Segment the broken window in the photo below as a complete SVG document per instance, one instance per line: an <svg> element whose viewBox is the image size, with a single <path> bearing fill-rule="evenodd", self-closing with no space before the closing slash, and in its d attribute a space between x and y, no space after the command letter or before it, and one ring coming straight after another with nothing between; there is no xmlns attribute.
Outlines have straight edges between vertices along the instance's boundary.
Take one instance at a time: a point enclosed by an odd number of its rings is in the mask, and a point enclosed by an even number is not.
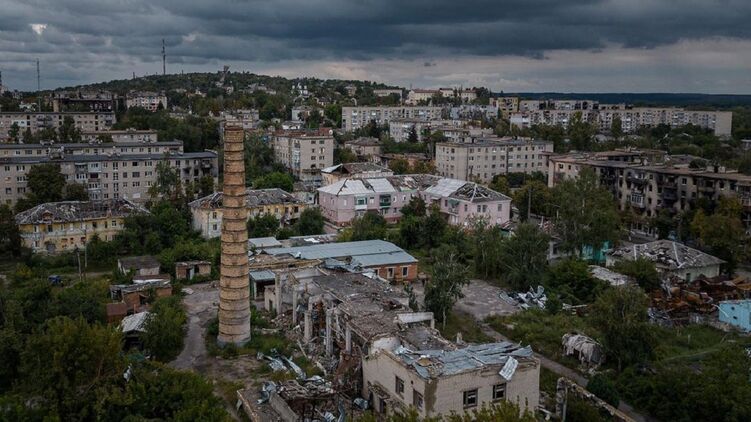
<svg viewBox="0 0 751 422"><path fill-rule="evenodd" d="M478 391L479 390L475 389L473 390L469 390L464 392L463 395L463 402L464 408L468 408L475 407L477 406L478 398Z"/></svg>
<svg viewBox="0 0 751 422"><path fill-rule="evenodd" d="M422 394L414 390L413 391L413 404L416 409L422 409L424 401L423 398Z"/></svg>
<svg viewBox="0 0 751 422"><path fill-rule="evenodd" d="M397 376L395 376L395 389L396 393L400 395L400 396L404 394L404 381L400 378Z"/></svg>
<svg viewBox="0 0 751 422"><path fill-rule="evenodd" d="M505 398L506 386L505 382L504 384L498 384L493 386L493 396L492 396L494 401L499 400L501 400Z"/></svg>

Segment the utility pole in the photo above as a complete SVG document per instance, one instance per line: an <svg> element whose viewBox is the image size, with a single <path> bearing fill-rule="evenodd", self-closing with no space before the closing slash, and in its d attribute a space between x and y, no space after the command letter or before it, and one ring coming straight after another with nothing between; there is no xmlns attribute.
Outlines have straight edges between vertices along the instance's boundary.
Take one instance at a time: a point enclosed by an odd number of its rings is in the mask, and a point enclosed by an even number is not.
<svg viewBox="0 0 751 422"><path fill-rule="evenodd" d="M163 68L163 75L166 75L166 56L165 41L166 40L162 39L162 50Z"/></svg>

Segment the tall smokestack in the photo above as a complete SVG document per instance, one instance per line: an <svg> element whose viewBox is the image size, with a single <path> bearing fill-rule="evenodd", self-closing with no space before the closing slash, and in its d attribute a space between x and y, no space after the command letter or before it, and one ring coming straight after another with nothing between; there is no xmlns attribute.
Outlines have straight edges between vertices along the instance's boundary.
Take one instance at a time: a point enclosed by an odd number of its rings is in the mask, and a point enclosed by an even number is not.
<svg viewBox="0 0 751 422"><path fill-rule="evenodd" d="M225 128L224 158L223 209L221 240L221 266L218 343L223 345L231 343L239 345L250 340L250 299L247 245L247 216L244 159L244 134L242 128L230 126Z"/></svg>

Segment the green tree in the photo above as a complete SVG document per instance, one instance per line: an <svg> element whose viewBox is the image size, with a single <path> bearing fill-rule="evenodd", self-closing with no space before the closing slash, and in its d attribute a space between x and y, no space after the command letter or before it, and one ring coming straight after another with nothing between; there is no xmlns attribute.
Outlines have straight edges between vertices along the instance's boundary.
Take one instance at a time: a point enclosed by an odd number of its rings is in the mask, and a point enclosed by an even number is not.
<svg viewBox="0 0 751 422"><path fill-rule="evenodd" d="M21 246L22 242L19 230L14 217L14 213L8 205L2 204L4 205L0 205L0 253L10 253L14 256L19 256L21 251Z"/></svg>
<svg viewBox="0 0 751 422"><path fill-rule="evenodd" d="M469 275L467 267L459 261L458 255L453 251L449 249L438 249L434 258L434 262L431 272L431 279L425 290L424 306L427 310L434 313L438 321L442 322L444 327L446 323L448 314L457 300L463 297L462 288L469 283Z"/></svg>
<svg viewBox="0 0 751 422"><path fill-rule="evenodd" d="M19 140L20 130L19 126L17 122L13 122L8 132L9 140L10 138L11 143L18 143Z"/></svg>
<svg viewBox="0 0 751 422"><path fill-rule="evenodd" d="M620 402L620 396L613 382L603 374L597 374L590 378L586 386L587 390L617 409Z"/></svg>
<svg viewBox="0 0 751 422"><path fill-rule="evenodd" d="M551 266L547 274L546 281L548 286L560 296L564 300L576 303L589 303L593 301L597 295L607 287L604 282L598 280L592 277L590 273L588 264L582 260L574 258L568 258L557 262Z"/></svg>
<svg viewBox="0 0 751 422"><path fill-rule="evenodd" d="M214 179L211 175L207 175L200 178L198 183L198 187L199 195L202 197L210 195L214 192Z"/></svg>
<svg viewBox="0 0 751 422"><path fill-rule="evenodd" d="M73 118L69 116L65 116L61 125L58 131L58 138L60 142L65 143L73 143L81 141L81 131L76 127L75 122Z"/></svg>
<svg viewBox="0 0 751 422"><path fill-rule="evenodd" d="M247 221L248 235L250 238L271 237L275 236L280 227L280 222L273 214L265 213L251 218Z"/></svg>
<svg viewBox="0 0 751 422"><path fill-rule="evenodd" d="M552 204L555 215L555 229L561 240L560 246L562 250L581 255L583 247L591 247L594 251L602 248L606 242L615 240L618 234L619 226L619 216L612 195L606 190L598 185L597 177L591 169L584 169L580 173L578 178L564 180L552 189Z"/></svg>
<svg viewBox="0 0 751 422"><path fill-rule="evenodd" d="M414 125L410 130L408 136L407 141L411 143L415 143L419 142L419 139L417 131Z"/></svg>
<svg viewBox="0 0 751 422"><path fill-rule="evenodd" d="M156 179L154 183L148 190L152 199L158 198L162 198L173 201L181 194L180 178L177 170L171 167L168 160L162 160L157 163L155 171L156 171Z"/></svg>
<svg viewBox="0 0 751 422"><path fill-rule="evenodd" d="M399 158L390 161L388 165L389 169L393 171L396 175L407 174L410 170L409 162L405 159Z"/></svg>
<svg viewBox="0 0 751 422"><path fill-rule="evenodd" d="M535 180L529 180L518 190L513 195L513 201L519 211L519 216L522 221L526 221L529 216L529 212L528 208L531 204L531 213L545 215L551 199L550 190L545 183Z"/></svg>
<svg viewBox="0 0 751 422"><path fill-rule="evenodd" d="M149 351L155 360L163 362L167 362L175 358L179 354L183 347L185 331L186 315L180 303L180 296L173 296L156 299L151 309L151 313L147 319L144 328L145 332L140 336L145 349Z"/></svg>
<svg viewBox="0 0 751 422"><path fill-rule="evenodd" d="M298 220L294 226L294 230L298 235L303 236L322 234L324 231L324 218L319 208L307 208L302 211Z"/></svg>
<svg viewBox="0 0 751 422"><path fill-rule="evenodd" d="M400 212L405 217L409 216L418 217L423 217L426 215L427 209L425 201L421 197L417 196L413 196L407 204L403 206Z"/></svg>
<svg viewBox="0 0 751 422"><path fill-rule="evenodd" d="M42 332L28 338L21 358L21 373L25 381L21 388L43 406L49 408L53 420L75 420L102 419L101 405L110 397L117 394L116 381L120 379L125 369L125 364L121 357L121 335L116 326L89 325L82 317L74 320L60 316L47 321Z"/></svg>
<svg viewBox="0 0 751 422"><path fill-rule="evenodd" d="M661 209L656 216L652 218L650 225L656 229L657 233L659 239L667 239L670 235L676 228L676 221L671 215L669 209Z"/></svg>
<svg viewBox="0 0 751 422"><path fill-rule="evenodd" d="M541 279L547 267L547 255L550 237L533 224L520 224L512 235L501 243L498 258L503 278L514 290L526 290Z"/></svg>
<svg viewBox="0 0 751 422"><path fill-rule="evenodd" d="M610 131L612 136L617 140L619 140L623 135L622 121L619 115L614 115L611 122L611 126Z"/></svg>
<svg viewBox="0 0 751 422"><path fill-rule="evenodd" d="M368 212L361 217L352 220L351 226L348 230L349 233L342 237L342 240L349 241L356 241L382 239L386 238L387 227L387 223L384 217L377 213Z"/></svg>
<svg viewBox="0 0 751 422"><path fill-rule="evenodd" d="M653 261L645 258L641 257L635 260L623 260L619 261L614 265L613 270L633 278L641 288L648 292L655 290L660 288L660 277Z"/></svg>
<svg viewBox="0 0 751 422"><path fill-rule="evenodd" d="M65 186L64 200L69 201L86 201L90 200L89 195L87 188L83 184L79 183L70 183Z"/></svg>
<svg viewBox="0 0 751 422"><path fill-rule="evenodd" d="M505 195L510 195L511 191L508 180L504 175L498 175L494 176L490 184L489 183L489 188Z"/></svg>
<svg viewBox="0 0 751 422"><path fill-rule="evenodd" d="M253 184L255 189L263 189L276 188L281 189L287 192L292 192L293 190L294 180L290 174L279 172L272 172L270 173L255 179Z"/></svg>
<svg viewBox="0 0 751 422"><path fill-rule="evenodd" d="M17 203L16 210L21 211L31 208L39 204L50 202L60 202L63 198L63 192L66 184L65 179L58 164L50 163L33 165L27 174L27 187L28 191L25 198Z"/></svg>
<svg viewBox="0 0 751 422"><path fill-rule="evenodd" d="M715 213L708 216L701 210L697 211L691 223L691 230L699 240L700 245L714 255L726 261L724 269L728 274L732 274L739 261L743 260L746 239L745 232L740 216L742 207L736 198L722 198Z"/></svg>
<svg viewBox="0 0 751 422"><path fill-rule="evenodd" d="M636 287L626 286L608 289L602 293L591 307L588 318L591 324L600 334L599 340L603 346L608 357L615 359L619 371L625 366L641 363L649 360L652 356L656 341L654 330L650 324L647 312L649 301L647 297L641 289Z"/></svg>
<svg viewBox="0 0 751 422"><path fill-rule="evenodd" d="M584 121L583 117L581 112L575 112L569 123L567 132L573 148L580 151L587 151L591 150L592 140L597 131L594 125Z"/></svg>

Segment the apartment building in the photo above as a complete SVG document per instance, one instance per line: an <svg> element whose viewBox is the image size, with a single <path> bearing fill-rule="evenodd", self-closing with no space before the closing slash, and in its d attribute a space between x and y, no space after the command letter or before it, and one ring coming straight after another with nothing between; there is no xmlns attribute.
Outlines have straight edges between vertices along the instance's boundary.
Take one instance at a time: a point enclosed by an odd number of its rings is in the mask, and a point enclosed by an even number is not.
<svg viewBox="0 0 751 422"><path fill-rule="evenodd" d="M600 184L611 192L622 210L630 209L638 215L649 218L655 216L663 209L667 209L674 214L688 210L694 207L697 200L704 198L714 204L721 196L731 196L739 198L743 206L744 221L747 226L751 226L751 177L719 166L713 166L703 169L691 169L686 158L665 156L663 160L653 159L651 160L639 155L639 151L613 151L609 153L554 155L549 157L548 183L551 187L563 180L577 177L584 168L592 168L599 178Z"/></svg>
<svg viewBox="0 0 751 422"><path fill-rule="evenodd" d="M51 97L53 112L74 111L107 112L114 112L122 108L123 102L123 98L109 91L55 91Z"/></svg>
<svg viewBox="0 0 751 422"><path fill-rule="evenodd" d="M442 113L442 107L426 106L362 106L358 107L342 107L342 127L345 132L352 132L365 126L372 121L379 125L387 125L394 119L411 119L434 120L441 119Z"/></svg>
<svg viewBox="0 0 751 422"><path fill-rule="evenodd" d="M183 186L189 183L196 183L205 176L211 176L217 183L218 171L218 154L213 151L183 153L180 141L150 144L67 144L56 146L34 144L4 145L0 149L0 179L2 183L0 194L0 203L13 204L27 193L27 174L33 166L45 163L58 164L68 183L79 183L86 186L92 200L109 199L128 199L137 202L143 202L149 199L148 189L157 181L156 167L158 163L164 161L176 170Z"/></svg>
<svg viewBox="0 0 751 422"><path fill-rule="evenodd" d="M81 133L83 142L90 142L97 141L102 137L111 139L113 143L154 143L158 141L158 132L155 130L138 130L130 128L132 129L120 130L109 130L89 132L85 132Z"/></svg>
<svg viewBox="0 0 751 422"><path fill-rule="evenodd" d="M161 109L167 109L168 103L166 94L163 92L137 91L131 91L126 96L126 108L139 107L152 112L157 111L161 104Z"/></svg>
<svg viewBox="0 0 751 422"><path fill-rule="evenodd" d="M320 180L320 170L333 165L333 154L335 142L333 136L333 130L329 128L322 128L313 130L297 130L279 131L272 137L272 143L276 160L281 163L292 172L295 177L301 180Z"/></svg>
<svg viewBox="0 0 751 422"><path fill-rule="evenodd" d="M499 110L497 106L492 104L488 105L467 104L463 104L458 106L450 108L449 115L451 119L469 119L473 120L488 119L494 119L498 118Z"/></svg>
<svg viewBox="0 0 751 422"><path fill-rule="evenodd" d="M602 105L594 102L576 101L520 101L519 111L510 115L510 124L519 128L529 128L538 124L567 126L576 113L580 113L583 121L597 125L600 132L609 132L614 118L620 117L623 133L632 133L643 127L655 127L662 124L675 128L690 124L712 130L716 136L730 136L732 128L732 112L726 111L712 111L686 110L682 108L630 107L622 104L616 105Z"/></svg>
<svg viewBox="0 0 751 422"><path fill-rule="evenodd" d="M483 218L491 224L504 224L509 220L510 214L511 200L506 196L475 183L429 175L418 174L362 179L346 178L318 189L319 203L322 213L327 220L339 226L346 226L356 217L360 217L369 212L380 213L388 222L397 222L401 217L401 209L415 196L423 198L428 206L435 204L451 225L465 225L477 218Z"/></svg>
<svg viewBox="0 0 751 422"><path fill-rule="evenodd" d="M220 141L224 143L225 128L229 126L236 127L241 127L246 134L254 131L260 122L259 111L255 109L236 109L238 110L222 111L219 120L219 129Z"/></svg>
<svg viewBox="0 0 751 422"><path fill-rule="evenodd" d="M435 160L437 173L442 176L464 180L486 183L490 182L494 176L501 174L518 173L546 172L548 168L547 160L549 155L553 152L553 142L545 141L519 140L489 137L477 139L468 143L446 142L436 144L436 153Z"/></svg>
<svg viewBox="0 0 751 422"><path fill-rule="evenodd" d="M425 132L433 132L439 130L446 132L452 133L452 130L457 129L467 128L470 121L458 119L435 119L431 120L425 119L415 119L399 118L391 120L389 124L389 137L396 142L404 142L408 141L410 135L413 130L416 132L418 141L423 141ZM475 130L474 133L480 133Z"/></svg>
<svg viewBox="0 0 751 422"><path fill-rule="evenodd" d="M125 199L107 199L109 200L69 201L41 204L15 215L15 221L18 226L23 245L31 249L35 253L56 253L83 249L90 240L95 236L104 241L109 241L124 228L124 218L136 214L148 214L147 210L141 206Z"/></svg>
<svg viewBox="0 0 751 422"><path fill-rule="evenodd" d="M436 96L444 96L441 90L435 89L414 89L409 91L405 103L415 105L421 102L429 102ZM452 92L453 95L453 89Z"/></svg>
<svg viewBox="0 0 751 422"><path fill-rule="evenodd" d="M355 162L351 163L342 163L321 170L322 178L322 185L329 185L344 179L351 178L357 179L368 178L374 178L390 176L394 175L393 171L387 168L371 162Z"/></svg>
<svg viewBox="0 0 751 422"><path fill-rule="evenodd" d="M246 204L248 212L248 218L254 218L261 215L268 214L273 216L280 220L280 224L289 224L297 220L308 205L293 195L280 189L274 188L270 189L246 189ZM223 216L222 202L224 193L220 191L191 202L189 206L191 212L193 229L200 232L203 237L208 239L220 236Z"/></svg>
<svg viewBox="0 0 751 422"><path fill-rule="evenodd" d="M25 133L28 129L33 135L41 130L49 128L57 130L62 126L66 117L72 118L76 128L82 132L93 132L109 130L116 121L115 114L111 112L0 112L0 142L6 142L9 138L9 133L14 124L18 126L20 134Z"/></svg>
<svg viewBox="0 0 751 422"><path fill-rule="evenodd" d="M490 99L490 104L496 107L499 111L502 117L509 118L510 114L514 113L519 111L519 104L520 100L519 97L495 97Z"/></svg>
<svg viewBox="0 0 751 422"><path fill-rule="evenodd" d="M373 90L373 94L377 97L387 97L393 95L398 96L401 100L403 93L402 89L398 88L394 88L394 89L389 88L387 89L375 89Z"/></svg>
<svg viewBox="0 0 751 422"><path fill-rule="evenodd" d="M377 138L369 137L360 137L350 141L346 141L343 146L344 148L348 149L358 156L358 158L368 158L381 154L381 147L380 142Z"/></svg>

